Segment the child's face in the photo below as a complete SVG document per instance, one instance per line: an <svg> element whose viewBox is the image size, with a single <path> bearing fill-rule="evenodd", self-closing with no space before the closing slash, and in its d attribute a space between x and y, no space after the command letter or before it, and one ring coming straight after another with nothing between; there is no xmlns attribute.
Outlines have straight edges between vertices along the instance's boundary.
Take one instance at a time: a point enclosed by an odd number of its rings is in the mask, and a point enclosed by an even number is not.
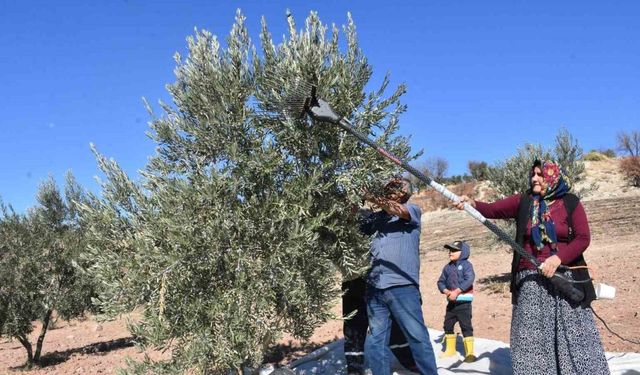
<svg viewBox="0 0 640 375"><path fill-rule="evenodd" d="M455 261L459 259L461 254L461 251L449 251L449 257L450 261Z"/></svg>

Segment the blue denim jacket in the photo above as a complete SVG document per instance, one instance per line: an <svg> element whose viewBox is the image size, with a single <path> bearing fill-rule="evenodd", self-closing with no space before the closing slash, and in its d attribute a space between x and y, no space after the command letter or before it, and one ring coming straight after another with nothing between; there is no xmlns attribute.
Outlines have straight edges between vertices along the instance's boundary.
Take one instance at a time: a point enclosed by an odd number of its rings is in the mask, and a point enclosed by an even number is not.
<svg viewBox="0 0 640 375"><path fill-rule="evenodd" d="M421 212L419 207L413 204L405 203L411 218L406 220L390 215L384 211L373 213L363 221L360 228L363 233L373 236L370 248L371 267L367 276L367 283L378 289L384 289L396 286L409 285L419 286L419 279L420 265L419 252L421 221Z"/></svg>

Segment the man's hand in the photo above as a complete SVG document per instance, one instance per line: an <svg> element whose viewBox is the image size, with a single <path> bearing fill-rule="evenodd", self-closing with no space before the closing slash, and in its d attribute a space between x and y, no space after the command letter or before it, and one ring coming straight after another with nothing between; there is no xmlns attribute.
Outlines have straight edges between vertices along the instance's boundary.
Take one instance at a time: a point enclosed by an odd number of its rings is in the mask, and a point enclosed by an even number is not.
<svg viewBox="0 0 640 375"><path fill-rule="evenodd" d="M375 198L373 194L371 194L367 188L363 187L361 190L361 194L363 199L370 202L375 203L374 200Z"/></svg>
<svg viewBox="0 0 640 375"><path fill-rule="evenodd" d="M350 214L351 216L355 216L360 208L359 206L355 204L351 204L350 209Z"/></svg>
<svg viewBox="0 0 640 375"><path fill-rule="evenodd" d="M385 211L390 215L399 217L405 220L410 220L410 214L406 206L400 203L385 197L375 196L363 189L363 198L379 207Z"/></svg>

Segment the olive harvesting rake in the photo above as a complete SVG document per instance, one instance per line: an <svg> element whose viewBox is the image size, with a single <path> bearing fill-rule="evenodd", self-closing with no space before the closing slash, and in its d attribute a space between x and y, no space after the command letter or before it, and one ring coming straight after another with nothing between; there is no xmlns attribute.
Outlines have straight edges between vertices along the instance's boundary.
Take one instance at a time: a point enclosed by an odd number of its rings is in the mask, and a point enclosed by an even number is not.
<svg viewBox="0 0 640 375"><path fill-rule="evenodd" d="M284 114L287 118L300 119L307 115L316 121L331 123L357 138L361 142L375 149L378 153L431 187L451 201L457 204L462 201L459 197L442 185L392 154L357 130L352 125L347 119L336 114L329 104L324 100L316 96L317 87L299 79L294 86L290 88L276 106L276 110ZM470 204L464 202L464 209L467 213L480 222L521 256L530 261L540 271L542 267L541 262L527 252L513 239L495 224L486 218ZM569 269L567 266L561 265L550 281L561 293L574 302L580 302L584 297L584 293L573 285L585 281L576 281L568 279L558 271L565 271Z"/></svg>

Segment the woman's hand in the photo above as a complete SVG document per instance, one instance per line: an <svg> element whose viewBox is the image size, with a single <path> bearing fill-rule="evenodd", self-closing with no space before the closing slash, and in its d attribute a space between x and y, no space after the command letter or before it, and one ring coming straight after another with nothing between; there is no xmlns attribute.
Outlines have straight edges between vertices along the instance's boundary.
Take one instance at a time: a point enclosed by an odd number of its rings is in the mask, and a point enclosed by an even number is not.
<svg viewBox="0 0 640 375"><path fill-rule="evenodd" d="M464 204L467 203L473 207L475 208L475 201L469 197L465 195L459 196L460 200L458 203L452 203L454 207L460 210L463 210L464 208Z"/></svg>
<svg viewBox="0 0 640 375"><path fill-rule="evenodd" d="M557 269L560 265L561 264L561 260L557 255L553 255L545 260L542 264L541 267L541 273L548 278L552 278L555 273Z"/></svg>

